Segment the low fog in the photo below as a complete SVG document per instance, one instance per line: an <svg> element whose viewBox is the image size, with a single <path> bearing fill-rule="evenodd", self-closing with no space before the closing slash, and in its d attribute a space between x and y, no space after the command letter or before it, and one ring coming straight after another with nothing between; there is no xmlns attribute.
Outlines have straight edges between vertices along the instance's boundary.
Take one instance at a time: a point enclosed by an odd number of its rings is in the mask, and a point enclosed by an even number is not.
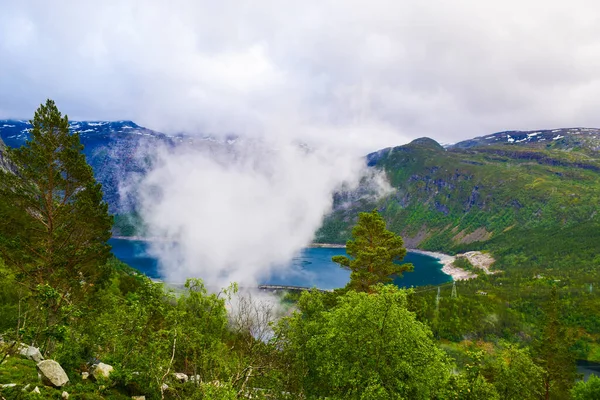
<svg viewBox="0 0 600 400"><path fill-rule="evenodd" d="M174 148L151 149L153 160L151 171L134 183L128 182L123 193L134 193L149 236L154 237L149 251L160 260L160 271L166 281L178 283L189 277L201 277L210 286L222 287L232 282L250 286L264 281L273 269L284 267L300 249L310 244L326 213L331 210L333 192L341 189L350 190L356 187L362 177L367 177L376 187L369 195L384 195L389 189L384 177L366 169L363 158L332 148L311 148L296 142L251 140L241 140L215 147L181 145ZM149 150L145 148L143 156L147 156Z"/></svg>

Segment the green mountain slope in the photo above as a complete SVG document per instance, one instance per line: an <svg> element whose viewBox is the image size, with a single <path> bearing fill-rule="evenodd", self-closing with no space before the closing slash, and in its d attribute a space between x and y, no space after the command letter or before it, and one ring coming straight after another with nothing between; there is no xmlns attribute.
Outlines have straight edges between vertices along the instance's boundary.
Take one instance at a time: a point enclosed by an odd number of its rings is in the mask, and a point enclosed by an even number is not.
<svg viewBox="0 0 600 400"><path fill-rule="evenodd" d="M597 130L581 128L531 132L504 132L459 143L446 149L427 137L418 139L407 145L382 150L368 156L369 165L385 172L395 191L390 195L377 201L344 201L351 197L341 194L336 197L334 210L317 234L317 242L343 242L348 238L350 227L354 224L357 212L378 208L386 218L389 228L403 236L408 247L449 251L492 247L503 248L512 243L522 242L524 234L532 239L543 232L573 232L573 227L581 227L581 233L587 237L600 226L599 202L600 198L600 135Z"/></svg>

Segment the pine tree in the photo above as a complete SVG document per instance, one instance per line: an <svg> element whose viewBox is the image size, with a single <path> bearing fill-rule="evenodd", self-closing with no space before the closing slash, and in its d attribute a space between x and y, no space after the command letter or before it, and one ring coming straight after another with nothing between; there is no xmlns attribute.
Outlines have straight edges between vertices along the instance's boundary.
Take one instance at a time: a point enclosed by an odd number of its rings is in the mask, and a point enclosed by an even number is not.
<svg viewBox="0 0 600 400"><path fill-rule="evenodd" d="M560 320L559 313L559 298L556 286L553 286L550 293L550 297L545 309L545 324L536 344L536 348L538 355L538 363L545 371L543 375L544 387L544 399L557 399L568 398L568 394L574 383L577 377L575 357L571 349L572 341Z"/></svg>
<svg viewBox="0 0 600 400"><path fill-rule="evenodd" d="M385 222L376 209L369 213L364 212L359 214L358 224L352 230L353 240L349 240L346 245L346 252L351 258L344 256L335 256L331 259L342 267L351 271L350 281L348 287L358 291L369 292L371 287L378 283L386 283L391 281L393 275L401 277L403 272L414 270L412 264L396 264L407 255L402 238L394 233L386 229Z"/></svg>
<svg viewBox="0 0 600 400"><path fill-rule="evenodd" d="M102 199L101 185L95 181L91 167L87 164L78 133L70 134L67 115L62 116L52 99L47 101L36 110L31 126L30 139L20 149L2 149L9 168L0 171L0 256L4 262L15 274L18 283L27 288L47 314L45 318L46 331L49 325L56 324L60 310L74 305L84 297L86 293L105 280L108 272L106 262L110 255L110 247L107 242L111 235L112 217L108 212L108 206Z"/></svg>

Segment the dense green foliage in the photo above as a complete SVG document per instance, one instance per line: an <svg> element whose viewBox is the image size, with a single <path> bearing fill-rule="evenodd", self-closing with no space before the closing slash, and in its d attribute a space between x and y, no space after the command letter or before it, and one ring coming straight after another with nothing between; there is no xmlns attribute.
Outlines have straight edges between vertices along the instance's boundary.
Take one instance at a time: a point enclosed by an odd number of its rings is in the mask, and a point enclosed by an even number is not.
<svg viewBox="0 0 600 400"><path fill-rule="evenodd" d="M600 400L600 378L595 376L591 376L586 382L582 381L578 382L573 388L571 393L573 400Z"/></svg>
<svg viewBox="0 0 600 400"><path fill-rule="evenodd" d="M410 264L399 264L406 254L402 238L386 229L385 222L379 213L375 210L370 213L360 213L357 224L352 231L353 240L349 240L346 245L346 252L351 258L344 256L335 256L331 259L342 267L351 271L350 280L348 287L358 291L369 291L372 286L378 283L387 283L392 281L392 276L401 277L403 272L412 271L414 267Z"/></svg>
<svg viewBox="0 0 600 400"><path fill-rule="evenodd" d="M319 293L306 293L299 302L301 312L283 321L282 335L295 367L294 372L301 380L301 384L308 399L323 396L334 399L391 399L395 398L428 399L438 393L449 379L450 365L445 355L435 344L427 326L416 321L413 314L406 309L406 293L392 286L377 286L373 295L351 291L340 297L335 308L327 310Z"/></svg>

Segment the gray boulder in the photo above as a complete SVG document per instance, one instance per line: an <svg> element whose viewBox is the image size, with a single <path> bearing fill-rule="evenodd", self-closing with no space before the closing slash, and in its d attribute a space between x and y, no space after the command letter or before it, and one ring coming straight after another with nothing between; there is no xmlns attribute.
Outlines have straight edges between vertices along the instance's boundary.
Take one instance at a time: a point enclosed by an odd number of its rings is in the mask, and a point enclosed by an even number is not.
<svg viewBox="0 0 600 400"><path fill-rule="evenodd" d="M65 372L58 362L51 360L45 360L37 363L37 368L41 376L43 383L48 386L52 386L57 388L61 387L67 383L69 379Z"/></svg>
<svg viewBox="0 0 600 400"><path fill-rule="evenodd" d="M44 358L41 353L39 349L35 347L26 345L27 344L20 343L19 346L19 354L24 357L37 363L38 363L44 360Z"/></svg>
<svg viewBox="0 0 600 400"><path fill-rule="evenodd" d="M112 366L101 362L100 363L93 365L91 371L91 375L95 380L102 379L108 379L110 375L110 374L114 369Z"/></svg>

